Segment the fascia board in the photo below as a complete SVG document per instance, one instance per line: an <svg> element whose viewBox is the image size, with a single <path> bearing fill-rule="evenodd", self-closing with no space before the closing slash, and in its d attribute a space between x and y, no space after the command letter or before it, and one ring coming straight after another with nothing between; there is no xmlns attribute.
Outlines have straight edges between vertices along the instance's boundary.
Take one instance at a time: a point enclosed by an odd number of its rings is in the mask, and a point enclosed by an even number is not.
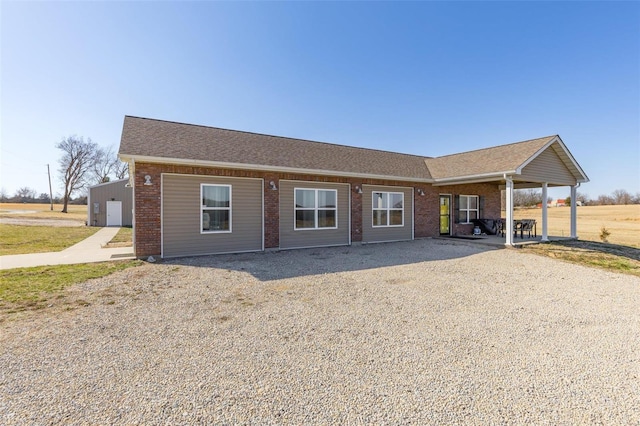
<svg viewBox="0 0 640 426"><path fill-rule="evenodd" d="M584 171L580 166L561 139L558 136L558 141L560 146L576 168L580 173L581 174L583 179L577 179L577 181L582 183L589 182L589 178L588 177Z"/></svg>
<svg viewBox="0 0 640 426"><path fill-rule="evenodd" d="M447 178L435 179L433 185L436 186L441 186L451 184L456 184L475 183L491 181L496 179L503 180L504 175L509 175L520 174L514 170L510 170L512 171L495 172L457 177Z"/></svg>
<svg viewBox="0 0 640 426"><path fill-rule="evenodd" d="M132 160L136 162L171 164L191 166L213 167L234 169L241 170L255 170L290 173L305 174L311 174L327 176L338 176L362 178L390 180L412 182L433 183L434 179L382 175L315 169L296 168L264 165L221 162L160 157L120 154L121 160L126 161Z"/></svg>

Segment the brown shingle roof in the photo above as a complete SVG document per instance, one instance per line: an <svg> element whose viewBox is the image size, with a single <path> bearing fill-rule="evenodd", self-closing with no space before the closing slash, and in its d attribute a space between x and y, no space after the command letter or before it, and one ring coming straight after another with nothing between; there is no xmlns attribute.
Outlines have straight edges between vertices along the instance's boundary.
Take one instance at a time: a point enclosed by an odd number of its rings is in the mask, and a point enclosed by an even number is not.
<svg viewBox="0 0 640 426"><path fill-rule="evenodd" d="M230 167L265 169L302 170L319 173L384 177L420 181L435 181L478 176L493 175L515 171L558 136L552 136L456 154L434 158L283 137L129 116L125 117L119 153L125 159L133 157L150 161L182 162L222 163Z"/></svg>
<svg viewBox="0 0 640 426"><path fill-rule="evenodd" d="M493 174L504 172L512 172L521 166L548 143L557 137L557 135L482 149L434 158L426 158L425 162L432 176L436 180L440 179Z"/></svg>
<svg viewBox="0 0 640 426"><path fill-rule="evenodd" d="M426 157L289 138L158 120L126 116L124 123L119 153L124 157L146 157L216 162L311 170L332 171L343 173L395 177L429 181L431 177L424 161Z"/></svg>

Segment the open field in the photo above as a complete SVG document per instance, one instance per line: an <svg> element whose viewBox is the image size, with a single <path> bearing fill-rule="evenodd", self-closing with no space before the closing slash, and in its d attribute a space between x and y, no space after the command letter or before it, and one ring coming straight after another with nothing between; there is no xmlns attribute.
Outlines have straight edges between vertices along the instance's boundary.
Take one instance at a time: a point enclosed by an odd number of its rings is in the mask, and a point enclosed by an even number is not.
<svg viewBox="0 0 640 426"><path fill-rule="evenodd" d="M87 218L87 205L68 205L68 213L61 213L63 205L59 204L53 204L53 211L50 210L50 204L6 203L0 203L0 218L17 218L40 219L57 219L76 220L84 223Z"/></svg>
<svg viewBox="0 0 640 426"><path fill-rule="evenodd" d="M609 206L585 206L577 208L577 227L579 240L583 240L601 242L600 233L603 226L610 232L608 243L640 248L640 205L611 205ZM570 236L570 207L565 207L548 208L548 235L553 236ZM518 209L513 212L516 219L530 218L538 220L537 231L541 235L542 209Z"/></svg>

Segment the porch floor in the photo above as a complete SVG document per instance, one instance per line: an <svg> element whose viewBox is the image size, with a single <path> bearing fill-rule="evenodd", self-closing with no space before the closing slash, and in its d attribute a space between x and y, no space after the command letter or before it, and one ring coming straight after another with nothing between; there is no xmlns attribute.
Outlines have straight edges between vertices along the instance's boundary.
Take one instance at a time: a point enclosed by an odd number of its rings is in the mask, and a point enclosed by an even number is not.
<svg viewBox="0 0 640 426"><path fill-rule="evenodd" d="M467 235L460 235L444 236L444 235L437 238L465 241L476 244L479 244L497 247L505 247L506 237L495 235L483 235L479 236ZM539 234L537 237L525 237L521 239L519 236L514 238L514 246L518 247L531 244L540 244L542 238ZM575 239L570 237L548 236L548 242L570 240Z"/></svg>

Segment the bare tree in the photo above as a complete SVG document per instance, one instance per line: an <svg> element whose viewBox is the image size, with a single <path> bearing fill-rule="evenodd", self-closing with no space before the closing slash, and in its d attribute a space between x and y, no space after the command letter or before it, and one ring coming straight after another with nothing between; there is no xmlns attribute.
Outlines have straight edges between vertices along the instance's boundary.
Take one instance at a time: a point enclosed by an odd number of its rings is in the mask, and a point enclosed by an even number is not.
<svg viewBox="0 0 640 426"><path fill-rule="evenodd" d="M92 172L95 178L95 183L101 183L110 182L112 175L117 179L122 179L128 175L128 164L119 160L119 159L112 145L106 149L99 148L96 153L96 157Z"/></svg>
<svg viewBox="0 0 640 426"><path fill-rule="evenodd" d="M596 201L596 205L610 205L615 204L615 203L614 199L610 196L606 195L599 195Z"/></svg>
<svg viewBox="0 0 640 426"><path fill-rule="evenodd" d="M114 170L115 177L118 179L123 179L127 177L129 173L128 163L118 160L118 162Z"/></svg>
<svg viewBox="0 0 640 426"><path fill-rule="evenodd" d="M3 187L1 188L0 189L0 201L2 202L6 202L8 199L8 197L6 189Z"/></svg>
<svg viewBox="0 0 640 426"><path fill-rule="evenodd" d="M59 173L61 173L64 187L63 202L63 207L62 212L67 213L67 207L71 196L74 192L84 188L87 184L88 179L95 162L96 154L99 150L98 145L92 142L89 137L85 143L84 138L73 135L64 139L55 146L64 152L59 161Z"/></svg>
<svg viewBox="0 0 640 426"><path fill-rule="evenodd" d="M542 202L542 195L540 190L534 189L520 189L514 191L514 206L526 207L533 206L537 204Z"/></svg>
<svg viewBox="0 0 640 426"><path fill-rule="evenodd" d="M589 202L590 201L588 195L577 191L576 194L576 199L583 205L587 205Z"/></svg>
<svg viewBox="0 0 640 426"><path fill-rule="evenodd" d="M17 190L14 197L17 202L23 202L32 201L34 200L36 196L36 192L34 189L27 187L21 187L21 188Z"/></svg>
<svg viewBox="0 0 640 426"><path fill-rule="evenodd" d="M111 179L109 177L113 171L112 148L110 147L106 149L101 148L97 148L95 152L95 156L91 172L94 178L92 180L96 183L102 183L107 182Z"/></svg>
<svg viewBox="0 0 640 426"><path fill-rule="evenodd" d="M618 189L614 191L613 192L612 197L616 205L624 205L631 204L631 194L629 194L626 190L622 189Z"/></svg>

